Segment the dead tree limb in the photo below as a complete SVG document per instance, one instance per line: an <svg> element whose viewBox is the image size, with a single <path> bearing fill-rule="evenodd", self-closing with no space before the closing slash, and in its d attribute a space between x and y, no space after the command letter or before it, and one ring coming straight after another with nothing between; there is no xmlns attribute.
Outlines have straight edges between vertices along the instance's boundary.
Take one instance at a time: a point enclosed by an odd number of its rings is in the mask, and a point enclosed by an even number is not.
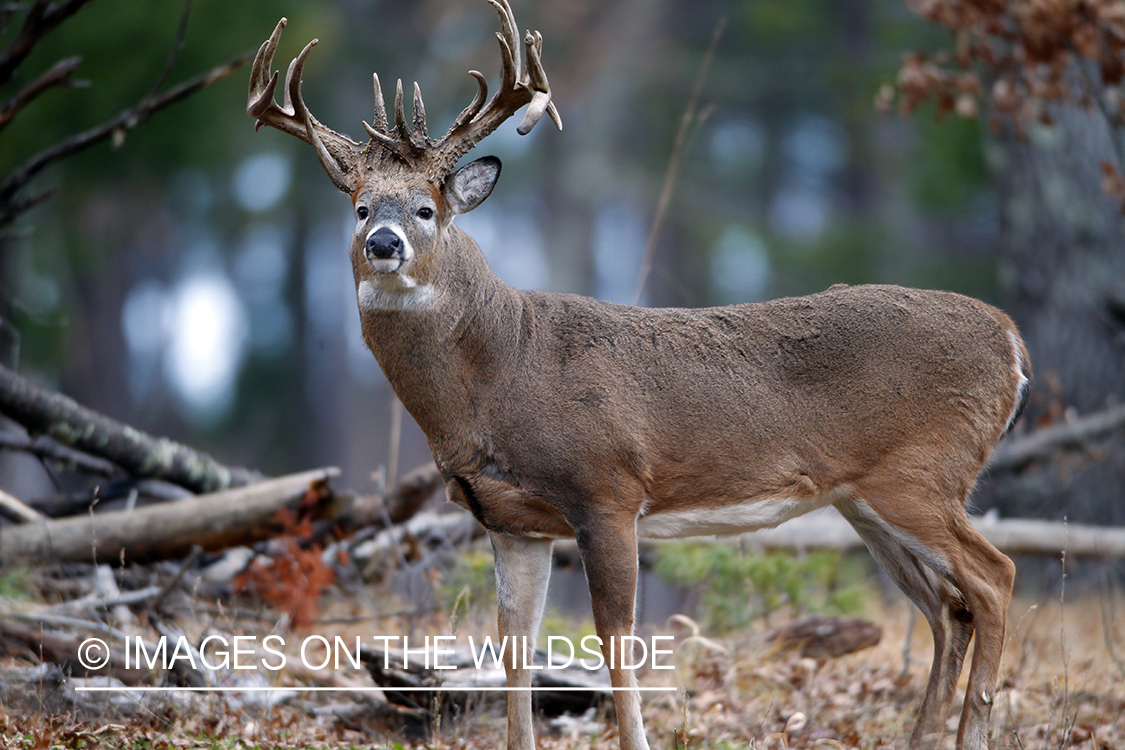
<svg viewBox="0 0 1125 750"><path fill-rule="evenodd" d="M150 96L135 105L124 110L107 122L66 139L32 157L14 169L0 184L0 206L8 206L0 216L0 227L12 222L25 207L20 201L15 200L16 193L44 168L54 162L83 150L110 137L119 138L160 110L189 96L223 78L252 59L254 53L247 53L173 87L160 95Z"/></svg>
<svg viewBox="0 0 1125 750"><path fill-rule="evenodd" d="M77 82L72 81L71 77L81 62L81 57L73 56L61 60L10 98L0 109L0 131L4 128L21 110L43 92L55 86L62 85L78 86Z"/></svg>
<svg viewBox="0 0 1125 750"><path fill-rule="evenodd" d="M120 466L128 473L137 477L160 478L195 492L209 492L249 483L258 477L246 469L226 467L207 455L165 438L156 438L84 407L63 395L43 389L10 369L0 366L0 413L18 423L34 435L45 434L60 443L104 458Z"/></svg>
<svg viewBox="0 0 1125 750"><path fill-rule="evenodd" d="M284 533L286 524L278 517L277 510L299 508L317 519L338 512L338 499L327 488L327 480L339 473L339 469L329 468L296 474L184 500L125 511L117 511L0 528L0 565L24 565L45 562L136 562L184 557L197 545L205 550L250 544Z"/></svg>
<svg viewBox="0 0 1125 750"><path fill-rule="evenodd" d="M1042 428L1023 437L1000 443L987 467L990 472L1017 470L1033 460L1046 458L1059 449L1079 447L1095 439L1125 427L1125 403L1093 414L1086 415L1069 422Z"/></svg>
<svg viewBox="0 0 1125 750"><path fill-rule="evenodd" d="M78 657L81 645L77 639L61 634L32 629L0 620L0 656L30 656L44 663L57 663L65 674L78 677L110 674L127 685L140 685L151 681L148 671L136 667L127 669L119 656L112 656L108 667L93 671L84 666Z"/></svg>
<svg viewBox="0 0 1125 750"><path fill-rule="evenodd" d="M988 517L973 517L972 521L977 530L1001 551L1010 554L1058 555L1065 548L1068 557L1125 558L1125 528L1027 519L995 519ZM824 549L843 551L862 549L865 544L848 522L832 508L782 523L776 528L763 529L731 538L703 538L692 540L699 543L742 543L751 549L790 551L802 551ZM555 541L554 552L557 559L578 561L577 545L571 540ZM646 539L639 542L642 556L670 543L666 540Z"/></svg>
<svg viewBox="0 0 1125 750"><path fill-rule="evenodd" d="M37 0L29 8L20 32L8 47L0 52L0 86L10 80L15 70L42 38L85 5L89 4L92 0L65 0L53 4L46 0Z"/></svg>
<svg viewBox="0 0 1125 750"><path fill-rule="evenodd" d="M19 524L42 521L46 520L46 516L8 493L0 490L0 516Z"/></svg>
<svg viewBox="0 0 1125 750"><path fill-rule="evenodd" d="M43 435L33 438L12 434L0 434L0 450L16 451L30 454L41 460L48 460L83 473L106 477L119 476L124 472L113 463L61 445Z"/></svg>
<svg viewBox="0 0 1125 750"><path fill-rule="evenodd" d="M416 467L404 476L395 488L382 497L377 495L358 497L344 518L337 520L344 521L344 528L362 528L369 527L384 528L389 525L402 524L415 516L426 502L443 486L444 481L436 465L431 462Z"/></svg>

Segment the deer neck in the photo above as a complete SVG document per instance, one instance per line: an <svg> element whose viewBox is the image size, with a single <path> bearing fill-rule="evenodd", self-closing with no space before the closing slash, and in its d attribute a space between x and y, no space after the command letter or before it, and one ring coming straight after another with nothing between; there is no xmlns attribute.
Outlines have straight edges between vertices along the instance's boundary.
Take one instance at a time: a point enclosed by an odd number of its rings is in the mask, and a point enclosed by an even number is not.
<svg viewBox="0 0 1125 750"><path fill-rule="evenodd" d="M506 364L519 353L522 297L490 271L476 243L452 223L446 231L440 264L424 303L393 309L365 308L360 290L360 312L364 338L400 400L430 440L436 453L440 443L469 429L479 414L478 403L492 387L497 387Z"/></svg>

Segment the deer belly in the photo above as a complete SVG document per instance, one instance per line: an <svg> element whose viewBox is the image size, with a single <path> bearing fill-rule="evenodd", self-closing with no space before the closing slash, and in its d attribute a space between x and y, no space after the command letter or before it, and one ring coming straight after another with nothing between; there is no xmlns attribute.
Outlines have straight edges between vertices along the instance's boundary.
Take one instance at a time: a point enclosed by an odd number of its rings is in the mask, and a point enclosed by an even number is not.
<svg viewBox="0 0 1125 750"><path fill-rule="evenodd" d="M837 502L847 495L841 491L835 490L809 497L791 497L763 498L722 505L672 509L665 511L642 512L637 521L637 536L652 538L679 538L695 536L707 536L730 535L776 526L790 519Z"/></svg>

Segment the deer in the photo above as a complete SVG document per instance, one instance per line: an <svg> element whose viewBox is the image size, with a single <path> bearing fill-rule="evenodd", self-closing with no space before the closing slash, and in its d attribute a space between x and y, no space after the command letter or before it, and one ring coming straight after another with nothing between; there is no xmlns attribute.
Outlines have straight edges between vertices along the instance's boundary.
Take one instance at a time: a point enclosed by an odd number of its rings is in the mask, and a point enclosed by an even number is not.
<svg viewBox="0 0 1125 750"><path fill-rule="evenodd" d="M363 144L320 124L302 100L301 75L315 38L291 61L278 105L279 71L269 72L286 20L282 18L253 61L247 112L254 120L309 143L334 186L351 198L356 223L349 250L363 337L397 396L426 436L449 500L466 508L486 530L494 551L499 635L534 645L544 607L555 539L575 539L588 582L597 635L605 645L633 635L639 539L733 534L768 527L831 505L854 527L880 566L924 615L933 634L934 660L908 745L914 749L940 746L969 643L976 641L955 743L962 750L986 748L1016 567L975 529L966 512L967 499L994 446L1013 427L1028 397L1030 357L1012 320L996 307L953 293L883 285L837 286L809 296L702 309L628 307L570 294L514 290L490 271L478 246L453 221L487 199L500 176L501 162L488 155L457 168L458 161L505 120L527 107L517 131L526 135L545 114L562 128L542 63L542 35L528 32L521 38L508 0L488 0L499 17L500 89L489 99L486 78L474 69L477 93L440 139L430 137L419 86L414 85L412 122L407 123L401 79L395 89L393 121L388 116L377 73L374 78L375 111ZM508 750L533 750L535 741L528 661L506 662ZM635 673L611 662L609 673L622 750L648 749Z"/></svg>

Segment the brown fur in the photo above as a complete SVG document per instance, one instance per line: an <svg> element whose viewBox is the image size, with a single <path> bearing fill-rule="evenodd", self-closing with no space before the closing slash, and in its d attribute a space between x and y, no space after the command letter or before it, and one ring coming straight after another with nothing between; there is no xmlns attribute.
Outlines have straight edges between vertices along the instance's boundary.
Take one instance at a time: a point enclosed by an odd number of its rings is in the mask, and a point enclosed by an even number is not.
<svg viewBox="0 0 1125 750"><path fill-rule="evenodd" d="M989 704L999 660L1013 573L1011 563L980 537L967 520L963 504L992 447L1004 432L1019 397L1015 342L1028 374L1027 356L1010 320L994 307L956 294L883 286L837 287L806 297L709 309L647 309L615 305L571 295L513 291L492 274L472 241L447 222L436 246L419 256L419 275L440 291L424 311L362 311L364 337L399 396L426 434L453 500L469 508L493 534L527 537L577 537L586 565L599 633L606 637L631 633L636 570L635 519L667 512L840 492L856 515L857 500L905 539L868 540L883 564L909 571L892 575L922 607L936 633L935 665L911 746L937 745L967 644L975 630L979 640L957 745L984 748ZM358 284L369 275L358 240L351 249ZM623 747L643 747L644 737L622 731ZM619 715L636 713L623 692ZM614 685L628 686L629 674L614 674Z"/></svg>
<svg viewBox="0 0 1125 750"><path fill-rule="evenodd" d="M688 532L725 533L771 525L831 503L857 530L878 562L920 608L934 633L936 656L909 747L938 747L970 640L977 640L957 736L959 750L984 750L1015 567L972 528L964 502L990 452L1020 410L1030 372L1027 353L1011 321L997 309L961 295L888 286L837 287L806 297L699 310L634 308L569 295L514 291L490 272L475 244L451 222L486 199L500 173L499 161L486 156L449 175L452 162L525 103L524 133L544 111L560 125L539 60L539 36L527 36L524 69L510 52L521 44L505 0L490 0L501 20L503 90L486 104L482 92L439 142L427 138L417 92L414 132L408 132L399 96L393 129L387 123L379 92L371 143L360 145L316 122L301 101L299 83L308 46L286 76L287 108L276 105L270 68L285 19L260 50L252 70L248 112L257 120L311 143L334 185L352 196L357 222L351 252L364 339L408 411L425 433L451 499L467 508L489 531L495 555L500 635L535 640L550 572L551 538L575 537L587 575L598 636L618 640L632 633L639 528L669 536ZM647 750L633 671L610 669L622 750ZM533 750L532 703L528 692L509 691L509 750ZM532 676L521 664L507 666L509 687L528 687Z"/></svg>

